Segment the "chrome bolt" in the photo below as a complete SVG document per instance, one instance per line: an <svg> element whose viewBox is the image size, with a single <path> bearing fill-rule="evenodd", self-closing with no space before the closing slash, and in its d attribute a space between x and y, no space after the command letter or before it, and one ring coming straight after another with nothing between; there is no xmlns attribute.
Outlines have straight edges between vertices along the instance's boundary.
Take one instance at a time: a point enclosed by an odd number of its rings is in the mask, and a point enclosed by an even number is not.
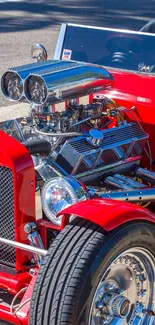
<svg viewBox="0 0 155 325"><path fill-rule="evenodd" d="M106 291L112 291L115 287L116 286L115 283L107 283L106 287L105 288Z"/></svg>
<svg viewBox="0 0 155 325"><path fill-rule="evenodd" d="M127 258L125 261L125 264L129 264L130 262L129 258L128 260Z"/></svg>
<svg viewBox="0 0 155 325"><path fill-rule="evenodd" d="M146 289L141 289L140 293L141 297L144 297L146 295L147 291Z"/></svg>
<svg viewBox="0 0 155 325"><path fill-rule="evenodd" d="M142 282L146 281L146 278L145 273L144 275L143 273L139 275L139 280Z"/></svg>
<svg viewBox="0 0 155 325"><path fill-rule="evenodd" d="M99 311L96 312L96 317L100 317L101 316L101 312Z"/></svg>
<svg viewBox="0 0 155 325"><path fill-rule="evenodd" d="M30 275L33 276L35 275L36 271L35 269L30 269L29 272Z"/></svg>
<svg viewBox="0 0 155 325"><path fill-rule="evenodd" d="M123 295L123 290L118 288L115 290L115 293L118 293L119 295Z"/></svg>
<svg viewBox="0 0 155 325"><path fill-rule="evenodd" d="M102 310L103 307L103 303L99 301L96 303L96 308L99 308L97 309Z"/></svg>
<svg viewBox="0 0 155 325"><path fill-rule="evenodd" d="M136 315L140 315L141 314L144 307L145 306L141 303L138 304L140 305L138 305L134 314Z"/></svg>
<svg viewBox="0 0 155 325"><path fill-rule="evenodd" d="M141 319L141 317L137 316L136 319L136 324L140 324L139 323Z"/></svg>
<svg viewBox="0 0 155 325"><path fill-rule="evenodd" d="M100 300L101 298L102 300L103 295L103 291L100 291L98 296Z"/></svg>

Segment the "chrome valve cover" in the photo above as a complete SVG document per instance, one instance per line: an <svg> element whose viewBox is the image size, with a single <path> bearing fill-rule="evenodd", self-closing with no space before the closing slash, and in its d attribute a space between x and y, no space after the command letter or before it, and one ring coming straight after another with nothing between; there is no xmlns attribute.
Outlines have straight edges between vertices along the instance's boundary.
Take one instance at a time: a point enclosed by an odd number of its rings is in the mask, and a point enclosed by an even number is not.
<svg viewBox="0 0 155 325"><path fill-rule="evenodd" d="M63 167L63 168L67 173L85 181L95 179L110 172L118 173L118 172L127 170L134 165L138 164L141 157L141 154L145 146L148 136L137 124L133 123L127 123L118 127L102 130L102 136L98 142L98 146L94 146L94 142L91 135L92 133L77 137L66 141L62 147L59 153L57 158L56 163Z"/></svg>

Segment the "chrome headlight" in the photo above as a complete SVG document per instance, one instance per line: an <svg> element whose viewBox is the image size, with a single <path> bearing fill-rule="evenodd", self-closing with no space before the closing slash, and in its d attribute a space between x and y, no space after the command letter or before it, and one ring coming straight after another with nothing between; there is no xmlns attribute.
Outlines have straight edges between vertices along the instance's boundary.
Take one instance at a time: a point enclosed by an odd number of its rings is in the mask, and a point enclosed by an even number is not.
<svg viewBox="0 0 155 325"><path fill-rule="evenodd" d="M18 73L11 71L7 71L2 77L1 81L1 85L2 91L4 95L7 99L15 101L19 101L23 96L23 82L21 78L18 74Z"/></svg>
<svg viewBox="0 0 155 325"><path fill-rule="evenodd" d="M62 178L60 177L56 177L51 180L44 185L42 192L42 203L44 212L47 218L52 222L57 225L61 225L61 216L57 218L56 217L57 213L71 205L74 204L79 201L83 201L83 200L87 199L87 193L83 188L80 183L73 179L69 177Z"/></svg>

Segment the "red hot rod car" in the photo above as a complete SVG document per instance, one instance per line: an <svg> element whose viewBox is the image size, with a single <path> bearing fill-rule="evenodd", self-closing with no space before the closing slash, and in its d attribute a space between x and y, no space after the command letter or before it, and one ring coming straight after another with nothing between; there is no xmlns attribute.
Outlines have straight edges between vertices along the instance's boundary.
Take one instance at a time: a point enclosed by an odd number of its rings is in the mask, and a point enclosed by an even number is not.
<svg viewBox="0 0 155 325"><path fill-rule="evenodd" d="M46 61L46 50L39 45L33 46L33 56L38 58L38 62L23 66L8 69L1 78L1 89L6 98L13 101L28 101L30 105L30 116L16 120L1 122L0 141L0 319L16 324L43 325L73 325L129 324L138 325L155 324L155 162L155 36L149 33L118 30L68 24L62 24L54 59Z"/></svg>

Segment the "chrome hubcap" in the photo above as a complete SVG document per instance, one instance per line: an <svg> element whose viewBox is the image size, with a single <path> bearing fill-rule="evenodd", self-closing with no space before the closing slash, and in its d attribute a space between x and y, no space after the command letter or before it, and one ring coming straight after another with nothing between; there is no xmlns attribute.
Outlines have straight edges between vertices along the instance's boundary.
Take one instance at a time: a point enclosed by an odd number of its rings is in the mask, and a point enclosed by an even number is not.
<svg viewBox="0 0 155 325"><path fill-rule="evenodd" d="M155 258L146 250L142 248L132 248L124 252L112 262L103 275L96 290L91 306L88 325L101 325L105 324L116 325L114 324L123 325L129 324L136 325L151 325L155 324L155 318L147 314L145 310L154 310L154 297L155 299L154 292Z"/></svg>

